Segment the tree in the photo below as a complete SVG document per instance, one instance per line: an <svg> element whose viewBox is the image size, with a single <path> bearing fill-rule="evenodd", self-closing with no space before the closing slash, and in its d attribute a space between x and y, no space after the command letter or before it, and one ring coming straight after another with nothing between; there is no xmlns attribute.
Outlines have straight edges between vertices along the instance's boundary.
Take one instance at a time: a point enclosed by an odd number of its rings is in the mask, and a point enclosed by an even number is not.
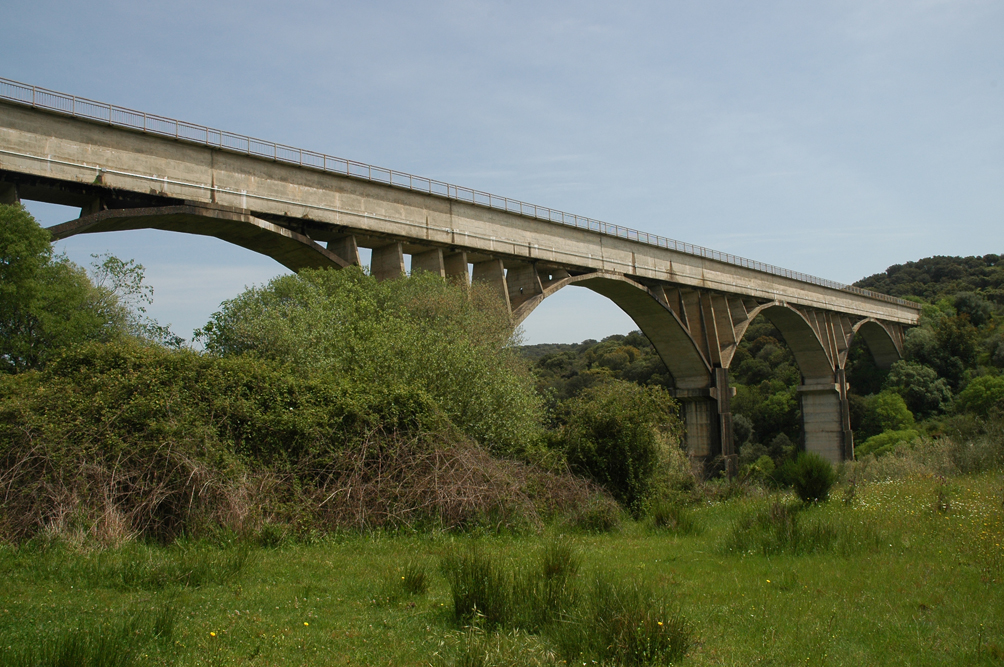
<svg viewBox="0 0 1004 667"><path fill-rule="evenodd" d="M982 416L986 416L995 408L1004 408L1004 376L982 376L974 379L960 392L957 398L957 406L961 411L970 412Z"/></svg>
<svg viewBox="0 0 1004 667"><path fill-rule="evenodd" d="M921 419L945 412L949 408L952 396L951 391L946 381L938 376L934 369L915 362L902 360L894 363L884 384L884 388L898 393L904 400L909 410L917 417Z"/></svg>
<svg viewBox="0 0 1004 667"><path fill-rule="evenodd" d="M862 421L861 430L861 437L866 438L888 431L911 429L915 422L914 416L909 410L903 398L897 393L888 390L868 398L866 413Z"/></svg>
<svg viewBox="0 0 1004 667"><path fill-rule="evenodd" d="M72 344L96 340L110 340L124 332L122 312L107 305L98 305L107 294L93 286L84 271L62 257L53 257L48 232L39 226L22 205L0 205L0 372L14 373L42 366L56 350Z"/></svg>

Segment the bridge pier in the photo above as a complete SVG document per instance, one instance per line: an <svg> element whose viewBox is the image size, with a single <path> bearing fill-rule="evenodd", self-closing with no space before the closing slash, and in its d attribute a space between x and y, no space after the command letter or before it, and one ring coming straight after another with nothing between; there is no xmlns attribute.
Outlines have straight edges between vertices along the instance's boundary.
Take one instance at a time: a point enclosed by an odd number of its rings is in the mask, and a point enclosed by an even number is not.
<svg viewBox="0 0 1004 667"><path fill-rule="evenodd" d="M805 450L819 454L835 465L853 458L853 436L850 426L849 407L847 397L847 388L843 369L839 369L836 374L836 378L808 379L798 389L801 404L803 444Z"/></svg>
<svg viewBox="0 0 1004 667"><path fill-rule="evenodd" d="M686 449L695 469L702 468L708 473L707 465L720 458L724 460L726 473L731 476L736 472L736 461L730 404L733 390L729 383L729 372L727 368L716 367L712 375L713 387L698 389L676 389L674 394L682 405L686 431L685 436Z"/></svg>

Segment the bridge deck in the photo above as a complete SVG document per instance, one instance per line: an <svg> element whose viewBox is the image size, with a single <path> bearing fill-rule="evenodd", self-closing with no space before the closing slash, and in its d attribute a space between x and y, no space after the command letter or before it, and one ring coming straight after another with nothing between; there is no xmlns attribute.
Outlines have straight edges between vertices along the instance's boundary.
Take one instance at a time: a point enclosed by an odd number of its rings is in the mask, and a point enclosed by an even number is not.
<svg viewBox="0 0 1004 667"><path fill-rule="evenodd" d="M319 167L308 158L303 166L288 155L297 150L272 145L272 155L263 156L264 150L240 150L210 141L212 131L205 127L205 141L130 127L137 124L96 121L0 99L0 180L16 183L23 197L86 207L100 195L110 207L142 207L172 205L216 205L237 209L317 241L333 241L352 233L363 247L379 247L395 241L404 243L404 252L419 253L432 248L467 251L470 262L499 257L508 265L528 262L573 272L605 271L627 275L643 282L659 282L777 301L902 324L916 324L920 312L915 304L659 237L489 195L481 203L476 192L423 179L418 188L412 175L406 187L387 169L387 181L354 173L345 161L347 174L328 169L325 155ZM463 201L462 193L471 193L470 201ZM140 115L144 126L153 122Z"/></svg>

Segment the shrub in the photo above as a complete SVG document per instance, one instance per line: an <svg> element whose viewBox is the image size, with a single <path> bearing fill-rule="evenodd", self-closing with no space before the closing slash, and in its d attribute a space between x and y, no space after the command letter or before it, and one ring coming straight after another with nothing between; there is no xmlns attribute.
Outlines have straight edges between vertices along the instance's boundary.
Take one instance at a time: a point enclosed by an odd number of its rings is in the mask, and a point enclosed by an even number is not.
<svg viewBox="0 0 1004 667"><path fill-rule="evenodd" d="M640 503L650 490L668 439L679 427L676 403L662 387L644 387L624 381L612 380L591 387L578 397L567 402L561 415L560 445L564 448L571 469L593 480L604 487L624 506L637 511Z"/></svg>
<svg viewBox="0 0 1004 667"><path fill-rule="evenodd" d="M654 504L650 513L653 527L684 535L699 533L699 527L696 522L691 511L686 507L680 504L667 501L659 501Z"/></svg>
<svg viewBox="0 0 1004 667"><path fill-rule="evenodd" d="M785 486L791 486L803 502L821 502L827 500L831 488L836 481L836 475L831 464L816 452L801 452L794 461L788 461L775 472L774 479Z"/></svg>
<svg viewBox="0 0 1004 667"><path fill-rule="evenodd" d="M587 501L571 511L566 519L569 526L580 531L591 533L604 533L616 531L620 528L623 516L623 510L615 501L603 494L594 494Z"/></svg>
<svg viewBox="0 0 1004 667"><path fill-rule="evenodd" d="M913 427L915 420L902 396L892 391L887 390L866 399L866 409L861 426L862 434L868 437L887 431L908 429Z"/></svg>
<svg viewBox="0 0 1004 667"><path fill-rule="evenodd" d="M982 417L988 416L995 407L1004 411L1004 376L987 376L975 377L957 396L957 406L960 411L969 412Z"/></svg>
<svg viewBox="0 0 1004 667"><path fill-rule="evenodd" d="M211 355L233 357L248 353L295 367L301 373L340 378L351 388L373 387L375 378L394 393L423 393L457 429L497 454L521 454L525 447L538 439L542 414L540 397L535 393L529 368L515 348L518 341L503 303L487 287L475 285L470 291L424 271L405 280L379 282L356 267L340 270L309 270L275 279L262 288L252 288L226 303L197 334Z"/></svg>
<svg viewBox="0 0 1004 667"><path fill-rule="evenodd" d="M908 444L920 437L920 433L912 429L906 429L902 430L887 431L869 438L859 446L855 447L855 456L862 456L871 455L880 456L886 454L892 451L901 444Z"/></svg>
<svg viewBox="0 0 1004 667"><path fill-rule="evenodd" d="M580 607L568 621L557 626L554 636L558 651L567 664L587 663L591 660L599 663L636 666L668 664L681 659L693 643L691 627L675 610L668 600L643 583L635 582L624 584L601 577L597 577Z"/></svg>

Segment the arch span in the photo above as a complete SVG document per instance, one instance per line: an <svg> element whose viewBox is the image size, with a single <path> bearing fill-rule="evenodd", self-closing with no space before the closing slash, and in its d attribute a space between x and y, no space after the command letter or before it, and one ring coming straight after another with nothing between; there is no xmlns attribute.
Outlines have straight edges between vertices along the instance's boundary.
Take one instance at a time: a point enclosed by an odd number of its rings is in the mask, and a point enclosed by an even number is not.
<svg viewBox="0 0 1004 667"><path fill-rule="evenodd" d="M294 272L305 268L343 268L348 265L345 260L303 235L253 216L248 211L215 205L186 205L105 210L49 228L53 241L80 234L145 229L155 229L214 237L270 257Z"/></svg>
<svg viewBox="0 0 1004 667"><path fill-rule="evenodd" d="M852 341L859 336L864 340L877 366L887 369L894 363L903 358L902 340L880 322L872 318L866 318L855 324L853 328Z"/></svg>
<svg viewBox="0 0 1004 667"><path fill-rule="evenodd" d="M620 274L610 273L591 273L567 277L550 284L538 295L519 306L513 313L514 321L521 322L549 296L561 289L570 286L584 287L611 300L632 319L651 342L673 377L677 389L705 389L710 387L712 370L696 346L688 330L673 311L655 297L648 288Z"/></svg>
<svg viewBox="0 0 1004 667"><path fill-rule="evenodd" d="M782 302L772 302L761 306L749 314L751 320L761 313L779 330L796 360L804 381L825 380L832 382L836 368L816 332L802 313Z"/></svg>

